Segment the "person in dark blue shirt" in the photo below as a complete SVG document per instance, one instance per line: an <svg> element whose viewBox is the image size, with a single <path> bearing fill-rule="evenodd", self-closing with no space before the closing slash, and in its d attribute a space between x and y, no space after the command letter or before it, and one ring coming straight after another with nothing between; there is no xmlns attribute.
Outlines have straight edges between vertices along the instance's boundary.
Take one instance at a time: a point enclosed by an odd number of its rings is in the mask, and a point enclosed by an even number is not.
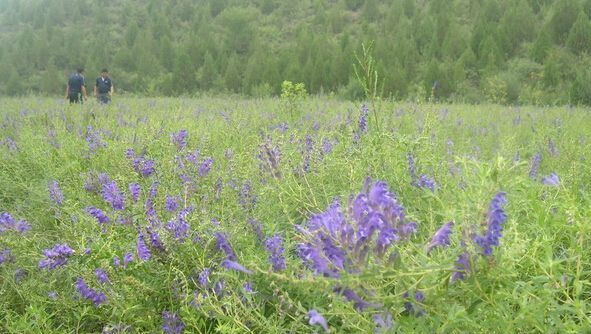
<svg viewBox="0 0 591 334"><path fill-rule="evenodd" d="M94 96L97 97L98 102L103 104L107 104L111 102L111 97L114 92L114 87L112 82L108 74L108 69L102 69L100 77L96 78L96 83L94 89Z"/></svg>
<svg viewBox="0 0 591 334"><path fill-rule="evenodd" d="M76 72L69 77L68 82L66 88L66 95L65 99L69 99L70 103L83 103L82 95L83 93L84 99L88 97L86 91L85 82L83 74L84 70L83 68L78 68Z"/></svg>

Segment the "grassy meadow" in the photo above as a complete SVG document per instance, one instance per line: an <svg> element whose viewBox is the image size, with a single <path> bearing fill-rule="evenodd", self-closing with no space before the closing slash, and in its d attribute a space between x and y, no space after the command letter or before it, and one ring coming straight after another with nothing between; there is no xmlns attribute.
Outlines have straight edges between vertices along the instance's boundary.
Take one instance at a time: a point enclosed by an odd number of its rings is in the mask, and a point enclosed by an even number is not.
<svg viewBox="0 0 591 334"><path fill-rule="evenodd" d="M318 98L290 101L278 99L166 98L118 98L106 108L93 102L71 106L61 100L33 97L0 99L0 333L558 333L591 333L591 109L572 107L529 107L420 104L380 101L373 105Z"/></svg>

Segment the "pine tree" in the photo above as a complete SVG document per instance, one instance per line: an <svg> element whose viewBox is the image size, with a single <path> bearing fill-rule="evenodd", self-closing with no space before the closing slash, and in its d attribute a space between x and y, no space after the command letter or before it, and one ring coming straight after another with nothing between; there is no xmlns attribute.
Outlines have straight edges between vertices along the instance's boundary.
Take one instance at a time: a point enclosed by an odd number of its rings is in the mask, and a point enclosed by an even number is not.
<svg viewBox="0 0 591 334"><path fill-rule="evenodd" d="M568 37L566 44L568 48L574 52L575 54L579 54L585 52L589 53L591 50L591 23L588 17L584 12L580 12L576 22L575 22L570 31Z"/></svg>

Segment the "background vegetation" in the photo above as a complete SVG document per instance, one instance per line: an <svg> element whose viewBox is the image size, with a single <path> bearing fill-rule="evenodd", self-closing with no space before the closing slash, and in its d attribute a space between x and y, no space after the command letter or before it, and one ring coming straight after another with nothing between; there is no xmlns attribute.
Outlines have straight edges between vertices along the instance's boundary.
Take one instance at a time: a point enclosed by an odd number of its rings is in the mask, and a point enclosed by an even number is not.
<svg viewBox="0 0 591 334"><path fill-rule="evenodd" d="M591 104L591 56L591 0L314 0L292 1L266 0L178 0L169 2L128 0L100 2L87 0L3 0L0 7L0 94L19 95L34 93L53 95L62 93L67 75L78 66L86 66L89 84L102 67L109 67L117 87L122 91L146 95L183 95L209 91L245 94L255 96L279 95L282 81L303 82L310 93L334 93L346 98L359 98L363 92L354 79L352 66L363 42L375 41L374 57L380 77L381 95L401 99L440 99L454 101L523 104Z"/></svg>

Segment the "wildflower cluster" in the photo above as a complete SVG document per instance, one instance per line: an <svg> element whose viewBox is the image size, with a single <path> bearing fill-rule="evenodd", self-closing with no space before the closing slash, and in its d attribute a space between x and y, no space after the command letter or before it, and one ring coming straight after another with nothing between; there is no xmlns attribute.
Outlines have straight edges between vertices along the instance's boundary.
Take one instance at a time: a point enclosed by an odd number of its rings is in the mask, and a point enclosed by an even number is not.
<svg viewBox="0 0 591 334"><path fill-rule="evenodd" d="M93 289L89 287L83 278L79 277L76 281L75 287L78 292L83 298L92 301L96 307L107 302L106 295L102 292Z"/></svg>
<svg viewBox="0 0 591 334"><path fill-rule="evenodd" d="M74 250L70 248L67 244L57 244L51 249L45 249L43 252L46 258L39 261L39 268L43 269L47 269L51 270L66 265L69 257L73 255Z"/></svg>
<svg viewBox="0 0 591 334"><path fill-rule="evenodd" d="M367 191L349 199L348 216L342 212L339 202L335 201L325 212L313 216L306 225L298 228L306 242L298 244L298 255L316 274L332 277L338 277L340 272L344 270L350 273L364 268L371 258L375 261L382 259L390 246L399 241L409 238L417 229L417 222L407 222L403 207L399 202L394 194L389 191L388 186L385 182L379 181L370 186L367 182Z"/></svg>
<svg viewBox="0 0 591 334"><path fill-rule="evenodd" d="M11 214L7 212L0 213L0 234L6 231L15 231L19 233L23 233L31 230L31 225L24 220L15 220Z"/></svg>

